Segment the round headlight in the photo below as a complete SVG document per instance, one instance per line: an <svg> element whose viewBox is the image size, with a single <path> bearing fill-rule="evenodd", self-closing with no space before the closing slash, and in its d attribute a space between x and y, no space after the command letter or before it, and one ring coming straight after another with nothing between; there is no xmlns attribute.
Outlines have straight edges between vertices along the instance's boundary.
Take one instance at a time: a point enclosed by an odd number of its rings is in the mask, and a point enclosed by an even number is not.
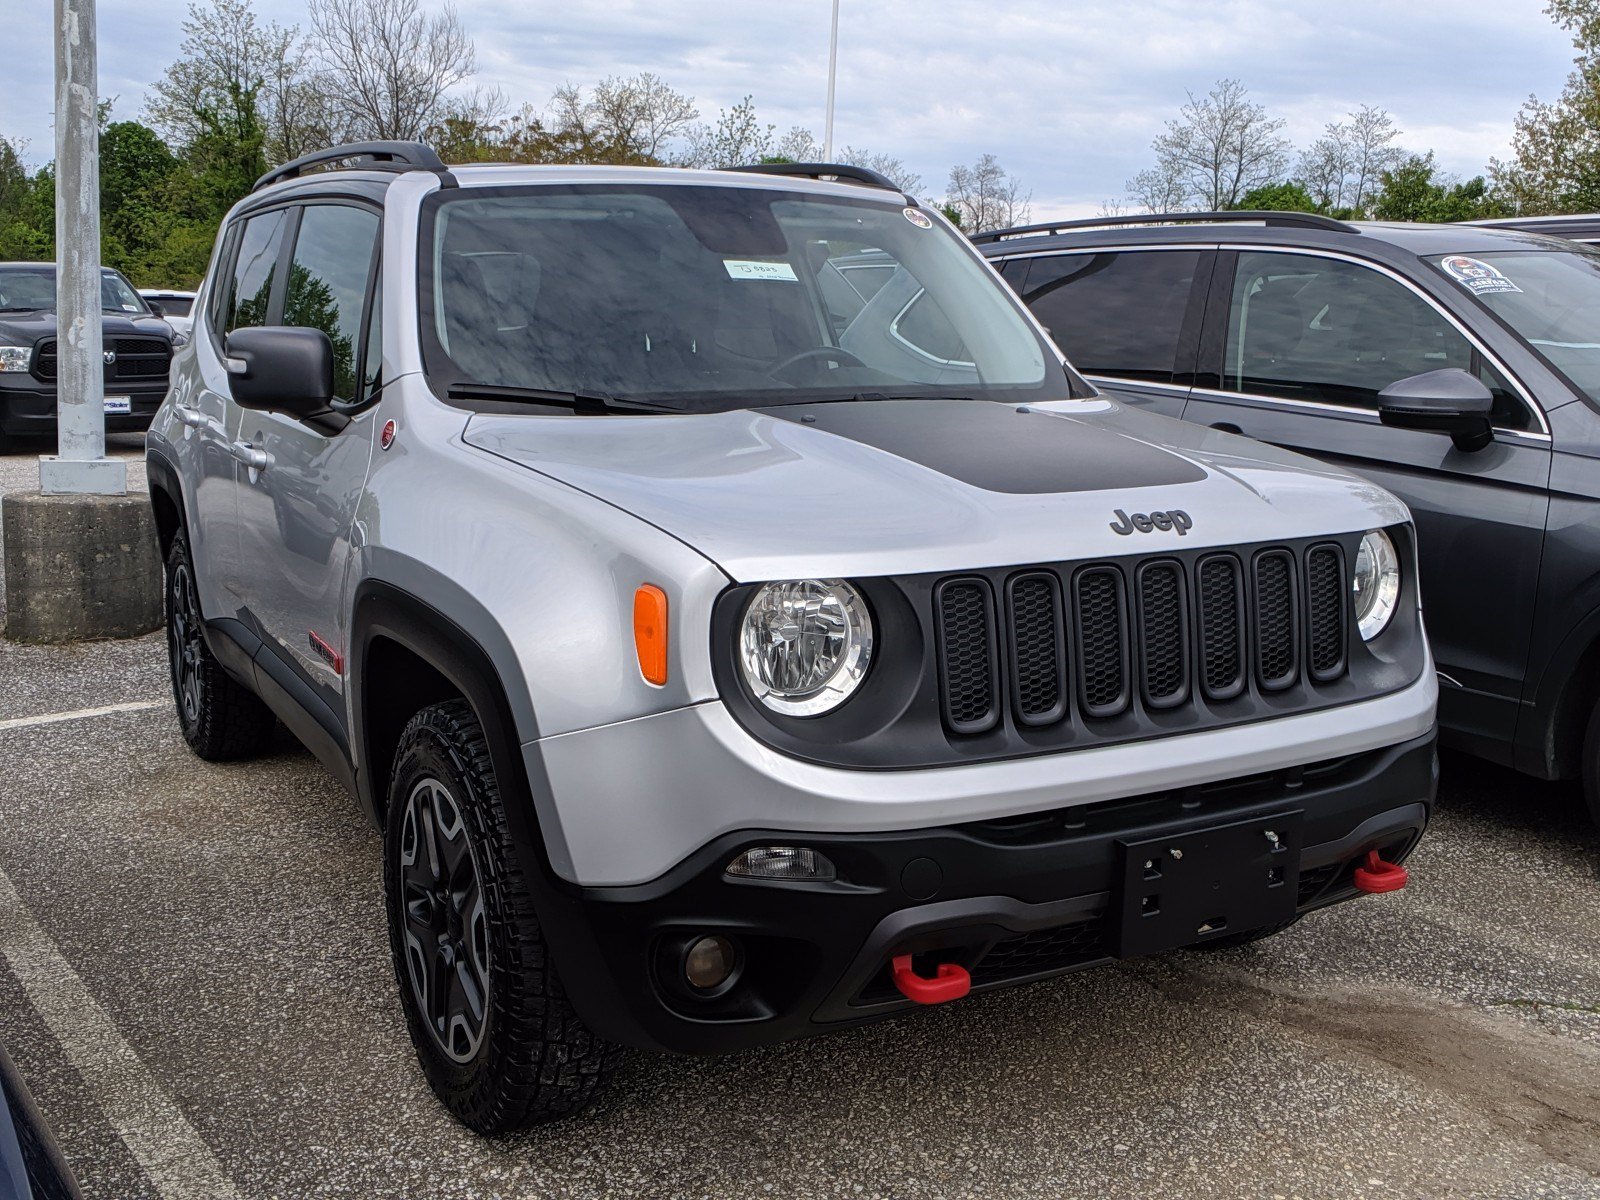
<svg viewBox="0 0 1600 1200"><path fill-rule="evenodd" d="M1387 627L1397 607L1400 590L1400 563L1394 544L1385 532L1378 530L1366 533L1362 539L1352 575L1352 591L1359 632L1363 640L1369 641L1378 636Z"/></svg>
<svg viewBox="0 0 1600 1200"><path fill-rule="evenodd" d="M854 587L842 580L811 579L768 583L758 588L745 610L740 637L740 660L746 681L759 700L771 710L791 716L811 716L828 712L843 703L859 686L870 664L873 646L872 624L864 599Z"/></svg>

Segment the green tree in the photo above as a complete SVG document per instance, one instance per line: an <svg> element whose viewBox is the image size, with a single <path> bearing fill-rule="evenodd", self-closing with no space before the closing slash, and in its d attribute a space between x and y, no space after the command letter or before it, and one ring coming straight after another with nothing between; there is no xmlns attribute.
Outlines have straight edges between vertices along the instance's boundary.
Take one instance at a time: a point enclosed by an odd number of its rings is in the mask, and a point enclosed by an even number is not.
<svg viewBox="0 0 1600 1200"><path fill-rule="evenodd" d="M1438 173L1432 151L1422 155L1410 155L1395 167L1382 173L1379 190L1374 205L1374 215L1381 220L1417 222L1455 222L1504 214L1503 202L1490 193L1487 181L1480 176L1464 182Z"/></svg>
<svg viewBox="0 0 1600 1200"><path fill-rule="evenodd" d="M1489 173L1495 190L1509 210L1525 215L1600 210L1600 0L1551 0L1544 11L1572 35L1578 54L1560 99L1547 104L1530 95L1516 118L1510 161L1492 160Z"/></svg>
<svg viewBox="0 0 1600 1200"><path fill-rule="evenodd" d="M1318 212L1320 208L1303 183L1294 179L1259 186L1243 194L1233 208L1240 210Z"/></svg>
<svg viewBox="0 0 1600 1200"><path fill-rule="evenodd" d="M109 123L100 136L100 191L102 238L102 261L136 278L142 277L149 251L166 236L165 207L168 201L170 180L180 163L155 131L135 121Z"/></svg>

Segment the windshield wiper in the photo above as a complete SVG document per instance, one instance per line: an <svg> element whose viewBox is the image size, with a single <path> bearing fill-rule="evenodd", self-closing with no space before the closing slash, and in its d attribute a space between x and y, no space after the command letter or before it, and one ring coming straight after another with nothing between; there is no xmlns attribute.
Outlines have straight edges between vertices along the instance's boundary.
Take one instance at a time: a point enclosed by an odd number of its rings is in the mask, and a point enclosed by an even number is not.
<svg viewBox="0 0 1600 1200"><path fill-rule="evenodd" d="M472 399L561 405L579 412L635 411L644 412L675 412L681 410L659 403L604 394L465 382L449 384L447 395L453 399Z"/></svg>

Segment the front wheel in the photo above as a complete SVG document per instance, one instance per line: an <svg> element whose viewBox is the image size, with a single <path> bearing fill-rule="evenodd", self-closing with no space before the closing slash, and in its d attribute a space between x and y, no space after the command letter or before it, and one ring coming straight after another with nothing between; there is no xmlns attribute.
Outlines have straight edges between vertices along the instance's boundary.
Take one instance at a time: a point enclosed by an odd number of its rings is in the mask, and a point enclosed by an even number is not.
<svg viewBox="0 0 1600 1200"><path fill-rule="evenodd" d="M482 1133L505 1133L579 1112L605 1086L620 1061L622 1050L591 1033L570 1005L546 946L530 892L514 852L485 734L470 705L460 699L427 707L410 720L399 741L389 790L385 839L385 879L392 954L407 1022L423 1071L439 1100L464 1124Z"/></svg>

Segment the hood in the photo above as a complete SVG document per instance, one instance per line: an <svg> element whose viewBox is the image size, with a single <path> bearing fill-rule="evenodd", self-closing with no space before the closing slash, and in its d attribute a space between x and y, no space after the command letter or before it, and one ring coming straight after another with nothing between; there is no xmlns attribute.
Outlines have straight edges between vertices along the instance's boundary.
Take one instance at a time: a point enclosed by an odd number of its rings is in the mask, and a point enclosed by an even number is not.
<svg viewBox="0 0 1600 1200"><path fill-rule="evenodd" d="M11 343L29 345L42 338L54 337L57 332L57 319L54 310L46 310L0 313L0 337ZM151 314L124 315L105 311L102 315L102 336L107 338L115 336L135 336L158 337L170 340L172 331L165 321Z"/></svg>
<svg viewBox="0 0 1600 1200"><path fill-rule="evenodd" d="M1306 458L1233 435L1135 410L1105 397L1028 407L964 400L912 400L799 405L708 414L574 416L473 415L464 441L589 493L665 530L715 561L735 580L917 573L1159 552L1164 548L1237 544L1362 530L1409 519L1402 503L1375 485ZM1151 522L1143 516L1176 510L1188 521Z"/></svg>

